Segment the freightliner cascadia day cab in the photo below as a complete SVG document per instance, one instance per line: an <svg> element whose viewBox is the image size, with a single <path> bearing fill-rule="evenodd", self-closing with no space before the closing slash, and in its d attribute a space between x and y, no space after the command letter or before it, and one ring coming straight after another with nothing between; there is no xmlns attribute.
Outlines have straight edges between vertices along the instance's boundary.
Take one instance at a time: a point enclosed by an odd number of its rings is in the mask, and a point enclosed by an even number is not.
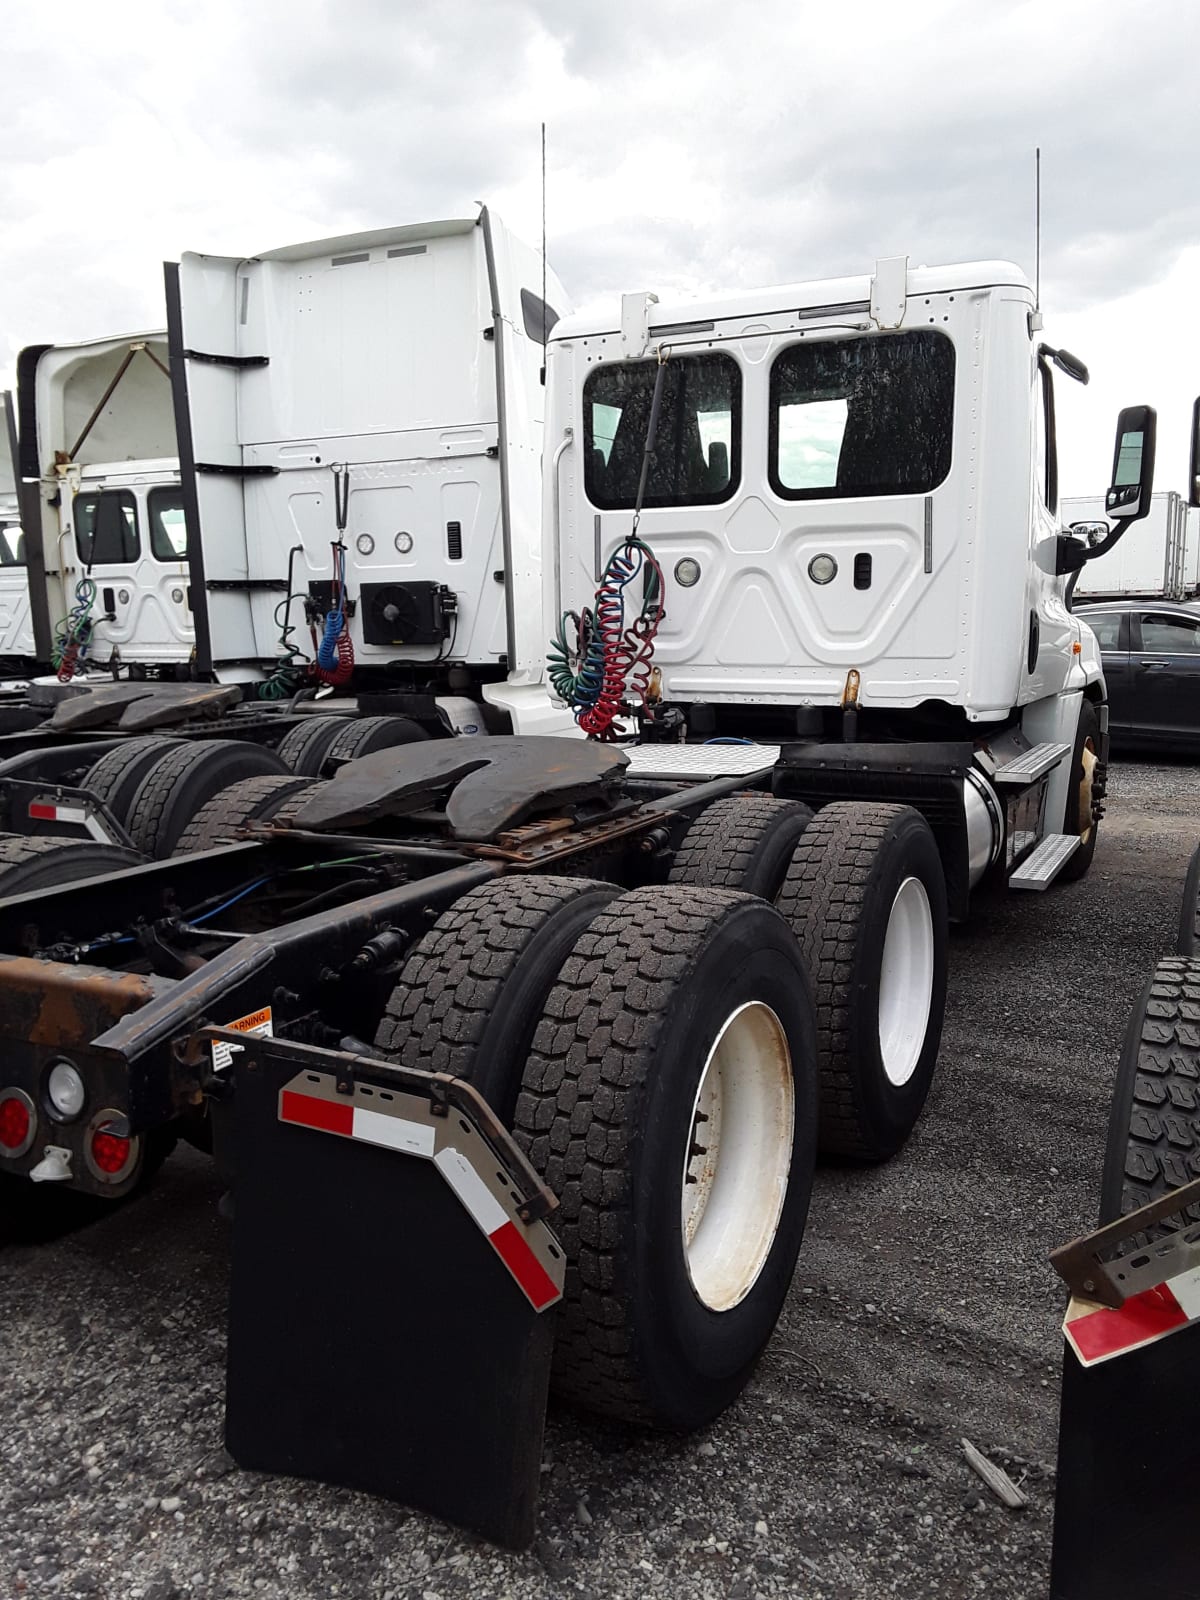
<svg viewBox="0 0 1200 1600"><path fill-rule="evenodd" d="M1002 262L911 269L902 257L878 262L874 274L665 305L649 294L623 296L619 315L564 318L548 349L546 532L556 554L547 629L589 605L604 565L626 536L638 489L656 384L660 397L638 531L666 575L667 606L655 640L652 698L641 719L642 738L692 743L725 739L770 740L776 790L814 803L859 798L903 802L925 812L938 838L953 912L963 913L969 889L990 871L1014 887L1045 887L1056 875L1079 876L1092 860L1103 795L1108 711L1095 636L1065 605L1066 580L1148 511L1154 416L1146 407L1123 413L1106 522L1063 532L1057 498L1054 369L1086 382L1086 368L1043 342L1032 290L1018 267Z"/></svg>
<svg viewBox="0 0 1200 1600"><path fill-rule="evenodd" d="M34 647L37 660L73 677L90 669L104 674L129 668L173 674L187 671L193 647L184 532L165 333L152 332L69 344L27 346L18 360L19 461Z"/></svg>
<svg viewBox="0 0 1200 1600"><path fill-rule="evenodd" d="M546 697L541 620L540 473L545 340L568 299L539 256L483 207L478 217L398 227L290 246L243 260L194 254L167 268L167 301L194 594L205 597L197 610L197 666L223 682L268 680L296 656L320 653L322 678L345 690L386 687L409 698L409 709L433 706L449 729L536 731L565 723Z"/></svg>

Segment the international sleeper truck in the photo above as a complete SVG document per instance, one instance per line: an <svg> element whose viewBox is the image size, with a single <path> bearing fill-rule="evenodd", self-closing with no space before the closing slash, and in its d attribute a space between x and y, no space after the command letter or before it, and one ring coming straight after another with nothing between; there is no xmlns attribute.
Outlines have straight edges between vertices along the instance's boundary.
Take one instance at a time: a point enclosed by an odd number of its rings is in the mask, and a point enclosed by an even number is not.
<svg viewBox="0 0 1200 1600"><path fill-rule="evenodd" d="M817 1148L868 1161L899 1151L931 1087L945 1002L947 926L979 884L1032 889L1086 871L1097 843L1106 761L1104 685L1094 638L1064 604L1066 581L1149 506L1155 418L1146 406L1121 413L1106 524L1065 532L1057 516L1054 371L1085 380L1081 363L1044 343L1030 285L1007 263L917 269L881 260L873 273L674 305L631 294L608 316L565 316L548 331L541 534L470 520L441 460L505 446L485 425L467 442L432 408L403 415L424 442L416 473L394 433L351 451L398 367L426 349L394 307L408 242L366 235L316 254L179 270L170 317L185 503L205 559L229 536L208 600L210 664L270 681L288 647L269 635L295 591L338 639L355 601L352 672L376 660L372 617L400 634L397 698L376 715L349 717L315 755L299 706L244 721L220 706L224 740L171 730L109 737L97 759L83 738L21 748L0 770L5 869L0 906L0 1157L11 1202L36 1209L46 1190L104 1200L133 1193L177 1133L212 1144L233 1173L235 1205L227 1439L238 1460L386 1492L515 1544L531 1537L546 1388L607 1415L674 1428L701 1426L732 1402L771 1335L800 1250ZM534 338L486 240L447 232L485 265L489 292L472 334L427 352L450 388ZM554 700L586 738L544 737L543 637ZM504 713L503 731L468 734L449 694ZM374 272L376 315L352 319L339 285ZM320 352L320 386L298 383L296 352ZM435 561L410 583L399 534ZM349 1351L369 1380L327 1390Z"/></svg>

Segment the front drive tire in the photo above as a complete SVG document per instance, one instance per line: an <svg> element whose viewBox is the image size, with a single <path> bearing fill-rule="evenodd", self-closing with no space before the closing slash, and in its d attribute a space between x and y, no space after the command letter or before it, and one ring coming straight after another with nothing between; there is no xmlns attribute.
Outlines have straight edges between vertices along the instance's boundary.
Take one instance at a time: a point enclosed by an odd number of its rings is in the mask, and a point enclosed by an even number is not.
<svg viewBox="0 0 1200 1600"><path fill-rule="evenodd" d="M806 1221L815 1159L815 1040L812 1002L801 954L783 918L763 901L740 893L671 886L627 892L596 916L567 959L538 1025L516 1108L513 1133L562 1203L552 1222L566 1249L568 1271L555 1348L553 1385L560 1398L603 1414L672 1429L696 1428L714 1419L740 1393L769 1339L789 1288Z"/></svg>
<svg viewBox="0 0 1200 1600"><path fill-rule="evenodd" d="M707 806L690 825L674 857L668 878L671 883L740 890L773 902L780 889L796 845L814 813L806 804L755 792L721 798Z"/></svg>
<svg viewBox="0 0 1200 1600"><path fill-rule="evenodd" d="M943 866L928 822L912 808L890 804L836 802L819 811L800 839L777 903L793 927L806 959L816 998L820 1084L820 1144L821 1152L871 1161L887 1160L904 1145L927 1099L937 1059L944 1013L948 962L948 912Z"/></svg>

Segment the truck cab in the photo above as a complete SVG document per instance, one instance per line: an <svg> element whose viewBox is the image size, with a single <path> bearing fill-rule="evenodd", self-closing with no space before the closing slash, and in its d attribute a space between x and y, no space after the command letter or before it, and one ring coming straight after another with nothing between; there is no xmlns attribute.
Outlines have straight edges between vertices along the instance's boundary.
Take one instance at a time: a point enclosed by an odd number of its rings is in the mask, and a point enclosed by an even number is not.
<svg viewBox="0 0 1200 1600"><path fill-rule="evenodd" d="M29 347L19 358L20 462L26 509L24 521L35 654L59 667L73 634L86 639L72 657L74 671L92 668L187 671L194 640L165 334L154 332L71 344Z"/></svg>
<svg viewBox="0 0 1200 1600"><path fill-rule="evenodd" d="M908 746L954 745L989 790L970 858L1014 870L1038 840L1061 834L1081 786L1073 753L1084 720L1102 796L1106 717L1104 681L1095 637L1067 607L1067 578L1149 506L1136 417L1127 417L1120 494L1108 501L1115 523L1064 533L1058 516L1055 371L1086 382L1086 368L1044 342L1033 290L1019 268L1003 261L914 268L896 258L876 262L875 272L677 303L629 293L607 314L568 317L554 328L548 351L545 523L556 578L548 597L547 632L590 609L612 552L624 545L637 509L639 535L661 566L666 602L654 643L655 676L639 713L642 738L690 742L754 738L788 747L795 793L813 800L828 792L830 744L856 744L837 791L853 791L849 766L872 770L872 793L910 801L914 787L898 778ZM982 767L1016 778L1038 773L1021 823ZM964 788L965 832L972 835L974 776Z"/></svg>

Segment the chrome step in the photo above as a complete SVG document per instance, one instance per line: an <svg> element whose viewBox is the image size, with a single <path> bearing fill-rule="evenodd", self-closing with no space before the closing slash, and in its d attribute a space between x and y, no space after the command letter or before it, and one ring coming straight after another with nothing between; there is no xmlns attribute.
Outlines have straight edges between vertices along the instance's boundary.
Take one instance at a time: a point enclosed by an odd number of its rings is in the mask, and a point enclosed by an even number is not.
<svg viewBox="0 0 1200 1600"><path fill-rule="evenodd" d="M697 744L663 744L620 746L629 759L627 771L632 776L640 778L712 778L748 775L773 767L779 759L780 745L731 743Z"/></svg>
<svg viewBox="0 0 1200 1600"><path fill-rule="evenodd" d="M1009 888L1042 891L1048 887L1082 843L1078 834L1051 834L1044 837L1027 858L1019 865L1008 879Z"/></svg>
<svg viewBox="0 0 1200 1600"><path fill-rule="evenodd" d="M1012 785L1027 785L1034 782L1056 766L1070 751L1069 745L1050 742L1037 744L1005 764L997 767L992 776L993 783Z"/></svg>

